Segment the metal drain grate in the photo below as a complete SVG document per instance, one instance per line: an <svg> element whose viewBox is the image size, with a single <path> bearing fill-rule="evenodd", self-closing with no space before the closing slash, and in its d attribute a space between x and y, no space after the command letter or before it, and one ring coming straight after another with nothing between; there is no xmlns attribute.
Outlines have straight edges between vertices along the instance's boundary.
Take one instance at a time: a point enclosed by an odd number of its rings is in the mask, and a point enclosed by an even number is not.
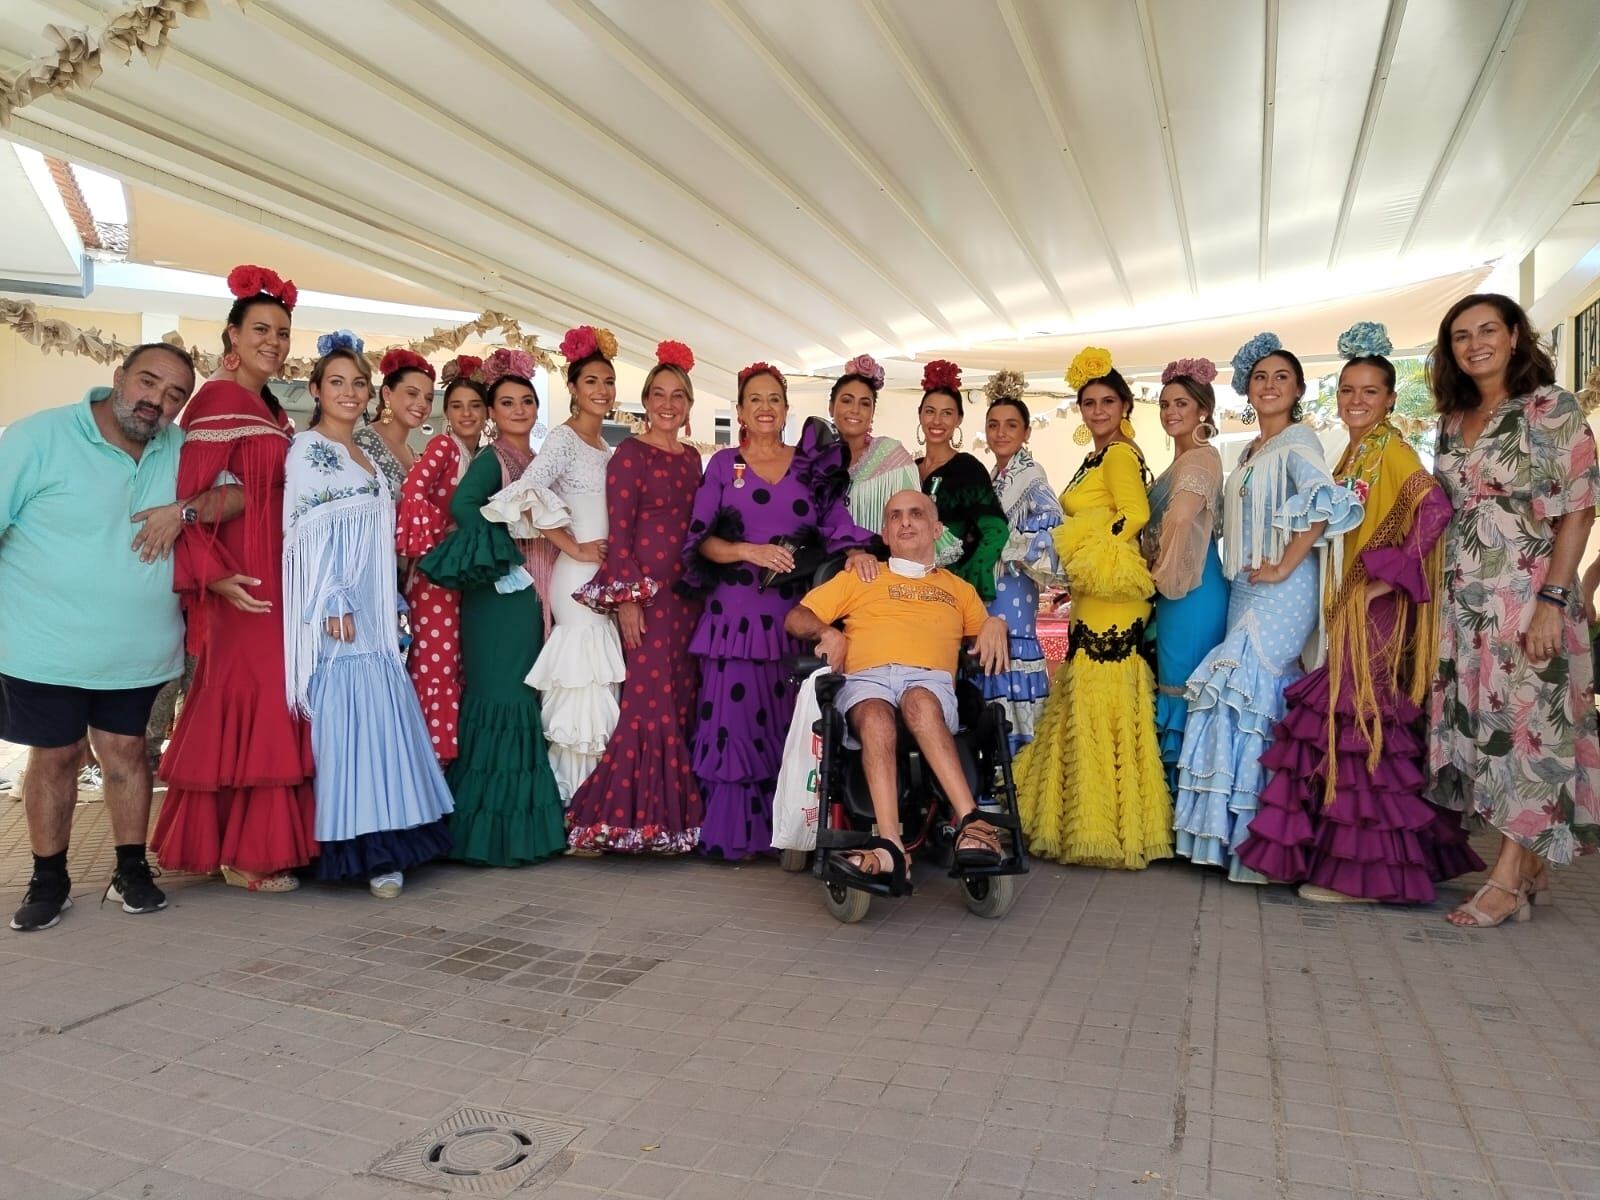
<svg viewBox="0 0 1600 1200"><path fill-rule="evenodd" d="M368 1174L455 1193L485 1196L502 1196L518 1188L554 1158L581 1130L577 1127L512 1113L470 1107L461 1109L378 1160Z"/></svg>

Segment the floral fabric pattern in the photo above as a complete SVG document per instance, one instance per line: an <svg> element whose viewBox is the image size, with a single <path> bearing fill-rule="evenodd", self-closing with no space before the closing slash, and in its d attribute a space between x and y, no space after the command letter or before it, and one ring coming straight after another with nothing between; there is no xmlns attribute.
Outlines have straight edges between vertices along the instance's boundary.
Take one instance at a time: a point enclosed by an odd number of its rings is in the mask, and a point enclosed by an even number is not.
<svg viewBox="0 0 1600 1200"><path fill-rule="evenodd" d="M1600 489L1595 440L1573 394L1552 386L1504 403L1472 447L1464 445L1457 415L1441 420L1435 475L1456 509L1447 533L1439 672L1431 696L1430 757L1435 803L1485 818L1498 830L1555 864L1564 864L1600 844L1600 752L1593 699L1593 667L1581 610L1571 605L1564 612L1562 650L1546 664L1529 661L1520 642L1539 604L1560 516L1595 505Z"/></svg>

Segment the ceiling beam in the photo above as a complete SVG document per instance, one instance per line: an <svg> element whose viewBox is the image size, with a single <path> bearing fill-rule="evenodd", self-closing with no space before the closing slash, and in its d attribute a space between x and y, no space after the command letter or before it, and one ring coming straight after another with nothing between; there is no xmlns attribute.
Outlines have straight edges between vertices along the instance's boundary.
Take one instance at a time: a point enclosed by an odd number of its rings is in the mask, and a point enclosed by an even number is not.
<svg viewBox="0 0 1600 1200"><path fill-rule="evenodd" d="M545 111L655 179L705 214L714 226L724 228L745 241L749 247L786 270L834 308L848 316L898 354L908 340L879 318L853 308L841 298L839 291L812 274L809 269L772 246L729 213L717 207L676 174L529 74L526 69L453 17L425 0L388 0L417 23L495 71L502 79ZM248 11L270 10L266 4L257 3Z"/></svg>
<svg viewBox="0 0 1600 1200"><path fill-rule="evenodd" d="M1419 232L1427 212L1449 172L1475 118L1500 68L1528 5L1528 0L1511 0L1507 7L1495 40L1481 65L1473 87L1462 107L1450 137L1437 160L1415 209L1405 235L1396 253L1396 259L1405 257Z"/></svg>
<svg viewBox="0 0 1600 1200"><path fill-rule="evenodd" d="M1152 100L1159 123L1172 205L1180 236L1187 279L1191 296L1199 296L1198 277L1169 113L1159 55L1149 8L1149 0L1137 0L1136 6Z"/></svg>
<svg viewBox="0 0 1600 1200"><path fill-rule="evenodd" d="M734 341L759 341L749 331L739 329L721 317L667 293L606 260L553 235L521 216L492 205L478 196L462 190L417 164L403 161L304 110L174 46L168 46L163 60L252 106L292 123L301 131L340 147L347 153L390 172L416 180L436 194L537 241L559 257L570 257L628 287L647 291L670 306L677 306L731 335ZM672 249L672 253L693 267L694 260ZM789 318L773 309L773 315L783 323ZM645 354L646 361L654 362L653 355Z"/></svg>
<svg viewBox="0 0 1600 1200"><path fill-rule="evenodd" d="M935 306L922 303L908 285L893 276L869 249L820 208L814 200L774 164L721 125L708 111L627 37L615 24L586 0L549 0L626 68L708 138L782 194L814 224L844 248L934 328L956 342L962 338ZM411 0L412 5L431 5L431 0ZM1003 322L1006 316L997 310L994 315Z"/></svg>
<svg viewBox="0 0 1600 1200"><path fill-rule="evenodd" d="M1260 176L1258 199L1258 282L1266 282L1270 240L1275 140L1275 109L1279 40L1279 0L1267 0L1265 11L1263 90Z"/></svg>
<svg viewBox="0 0 1600 1200"><path fill-rule="evenodd" d="M625 213L539 165L505 143L491 137L476 126L460 120L396 80L344 51L276 10L264 0L254 0L245 15L354 80L498 162L514 167L582 208L626 231L632 237L654 244L696 272L716 280L737 293L748 294L744 286L709 263L702 262L678 250L671 240L633 222ZM825 331L757 297L747 297L752 303L800 329L819 345L847 357L848 352L835 333ZM753 247L761 248L754 236L713 210L707 215L745 237ZM778 266L797 272L792 262L775 256ZM683 188L688 200L705 209L703 201ZM818 285L815 290L837 308L836 300Z"/></svg>
<svg viewBox="0 0 1600 1200"><path fill-rule="evenodd" d="M993 171L983 162L930 82L928 74L916 59L893 21L876 0L861 0L865 10L898 66L903 77L927 115L984 193L1046 290L1059 306L1065 319L1072 320L1073 308L1032 238L992 185ZM981 288L969 279L969 285L1004 314L1004 307L988 288ZM1010 318L1009 323L1016 329L1017 322Z"/></svg>
<svg viewBox="0 0 1600 1200"><path fill-rule="evenodd" d="M1349 170L1331 243L1327 264L1329 271L1337 267L1377 122L1407 6L1407 0L1390 0L1385 25L1370 84L1362 122Z"/></svg>
<svg viewBox="0 0 1600 1200"><path fill-rule="evenodd" d="M868 144L821 95L820 90L798 78L744 13L726 0L710 0L713 6L775 78L781 82L792 98L807 114L855 163L880 192L887 196L974 293L982 296L991 309L1003 309L1001 302L962 265L948 249L913 198L888 166L873 151ZM1041 274L1048 287L1051 282ZM1065 296L1059 299L1066 306Z"/></svg>
<svg viewBox="0 0 1600 1200"><path fill-rule="evenodd" d="M1132 310L1135 302L1122 262L1114 247L1083 171L1071 146L1061 111L1032 46L1031 38L1016 8L1014 0L997 0L997 5L1017 56L1031 85L1039 107L1061 152L1067 173L1081 196L1089 222L1126 305Z"/></svg>
<svg viewBox="0 0 1600 1200"><path fill-rule="evenodd" d="M40 124L60 129L57 120L82 127L103 138L110 146L138 150L174 176L195 181L216 178L234 188L239 199L252 198L259 207L276 204L280 212L292 213L371 249L390 249L392 265L385 269L404 279L418 274L406 264L433 264L433 270L455 271L505 285L507 295L518 295L552 335L561 328L599 318L642 345L662 340L662 333L643 330L620 317L548 285L542 285L511 272L486 271L482 265L488 255L444 240L400 218L364 204L342 207L331 202L327 189L274 166L269 176L237 165L254 157L192 130L184 130L184 143L167 135L178 128L171 120L148 113L100 88L92 93L75 93L46 100L38 115ZM403 255L394 254L382 237L385 232L402 242ZM653 354L639 353L636 360L646 365L653 363Z"/></svg>

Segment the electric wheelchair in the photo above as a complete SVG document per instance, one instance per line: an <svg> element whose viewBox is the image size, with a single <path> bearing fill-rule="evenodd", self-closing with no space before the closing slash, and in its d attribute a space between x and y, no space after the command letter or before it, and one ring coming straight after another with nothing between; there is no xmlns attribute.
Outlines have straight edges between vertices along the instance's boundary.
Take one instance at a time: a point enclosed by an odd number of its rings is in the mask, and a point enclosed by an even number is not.
<svg viewBox="0 0 1600 1200"><path fill-rule="evenodd" d="M999 701L985 703L977 686L963 678L956 683L959 725L954 741L969 786L978 803L978 815L1000 833L1000 861L972 861L973 856L955 849L958 834L947 799L903 720L898 717L897 778L902 835L907 854L938 863L958 884L964 904L975 916L1001 918L1014 904L1016 877L1030 870L1018 816L1005 709ZM841 923L859 922L868 912L872 897L904 895L896 875L866 876L839 860L841 855L883 844L871 835L875 819L859 750L846 746L847 719L834 703L846 677L830 672L817 677L816 688L821 716L813 727L821 746L818 787L817 848L812 869L825 886L825 908ZM804 658L795 663L795 678L800 680L826 665L820 658Z"/></svg>

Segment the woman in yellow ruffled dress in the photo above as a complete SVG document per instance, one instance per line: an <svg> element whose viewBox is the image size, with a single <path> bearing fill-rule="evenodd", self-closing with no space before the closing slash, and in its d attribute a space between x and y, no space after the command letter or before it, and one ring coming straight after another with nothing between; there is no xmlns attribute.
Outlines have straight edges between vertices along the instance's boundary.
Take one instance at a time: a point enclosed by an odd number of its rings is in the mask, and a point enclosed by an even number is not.
<svg viewBox="0 0 1600 1200"><path fill-rule="evenodd" d="M1075 358L1065 378L1076 391L1080 416L1095 445L1060 498L1067 518L1055 531L1056 549L1073 598L1068 657L1057 671L1034 741L1021 752L1015 766L1022 826L1033 854L1061 862L1133 870L1172 855L1172 804L1165 780L1154 719L1155 684L1151 667L1141 654L1154 588L1137 537L1150 516L1147 495L1148 471L1128 419L1134 402L1131 390L1104 350L1089 347Z"/></svg>

